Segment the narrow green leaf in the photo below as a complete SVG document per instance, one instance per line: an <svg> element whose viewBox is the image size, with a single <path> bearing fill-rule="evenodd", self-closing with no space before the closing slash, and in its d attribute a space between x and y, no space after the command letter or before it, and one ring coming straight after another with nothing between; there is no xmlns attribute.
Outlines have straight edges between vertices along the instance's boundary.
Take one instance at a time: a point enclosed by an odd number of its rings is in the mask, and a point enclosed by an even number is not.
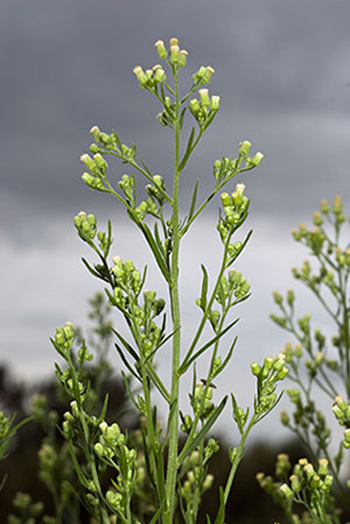
<svg viewBox="0 0 350 524"><path fill-rule="evenodd" d="M151 380L168 404L170 403L170 395L157 373L151 363L151 365L147 366L147 371L149 374Z"/></svg>
<svg viewBox="0 0 350 524"><path fill-rule="evenodd" d="M213 379L221 373L229 362L231 358L236 344L238 339L237 335L234 339L229 351L221 365L218 368L214 376L213 375Z"/></svg>
<svg viewBox="0 0 350 524"><path fill-rule="evenodd" d="M216 520L215 518L214 524L223 524L223 523L225 519L225 503L224 492L222 486L219 487L219 492L220 502L219 509L217 513Z"/></svg>
<svg viewBox="0 0 350 524"><path fill-rule="evenodd" d="M181 132L183 125L183 124L185 113L187 109L186 105L181 112L179 120L179 126Z"/></svg>
<svg viewBox="0 0 350 524"><path fill-rule="evenodd" d="M91 274L97 278L102 279L101 274L94 269L86 260L87 259L83 258L81 259L85 266ZM104 278L103 280L105 280Z"/></svg>
<svg viewBox="0 0 350 524"><path fill-rule="evenodd" d="M161 271L167 282L169 282L170 278L169 272L166 264L163 257L162 253L160 252L151 232L147 225L143 223L140 223L140 227L145 236L148 243L155 257L159 267Z"/></svg>
<svg viewBox="0 0 350 524"><path fill-rule="evenodd" d="M191 203L189 211L188 220L192 220L191 219L194 213L196 204L198 188L199 184L199 180L197 180L195 184L195 185L191 201Z"/></svg>
<svg viewBox="0 0 350 524"><path fill-rule="evenodd" d="M128 361L126 358L122 349L117 343L114 343L115 347L123 363L130 373L135 378L139 381L141 382L142 380L141 376L139 374Z"/></svg>
<svg viewBox="0 0 350 524"><path fill-rule="evenodd" d="M203 273L203 277L201 293L201 308L204 312L206 309L207 301L208 281L208 274L206 269L204 265L202 264L201 263L201 268Z"/></svg>
<svg viewBox="0 0 350 524"><path fill-rule="evenodd" d="M113 328L112 327L112 331L117 337L123 345L127 351L133 358L137 363L139 360L139 356L137 353L122 335L117 331Z"/></svg>
<svg viewBox="0 0 350 524"><path fill-rule="evenodd" d="M159 233L158 225L159 224L155 223L154 228L154 237L156 241L158 247L164 258L165 258L165 254L164 249Z"/></svg>
<svg viewBox="0 0 350 524"><path fill-rule="evenodd" d="M179 374L181 375L186 372L193 362L210 347L214 344L234 326L239 320L239 317L233 321L225 328L221 332L217 334L211 339L203 346L193 355L189 354L186 355L184 360L179 369Z"/></svg>
<svg viewBox="0 0 350 524"><path fill-rule="evenodd" d="M195 131L195 127L192 127L189 137L185 153L184 154L183 158L179 166L179 171L181 172L185 165L192 151L192 147L194 139Z"/></svg>
<svg viewBox="0 0 350 524"><path fill-rule="evenodd" d="M107 411L109 398L109 394L107 393L105 396L105 397L101 413L97 421L96 425L99 425L101 422L105 420L106 413Z"/></svg>
<svg viewBox="0 0 350 524"><path fill-rule="evenodd" d="M71 440L69 440L69 447L73 463L80 482L86 488L88 488L88 482L82 470L76 457L74 448L73 444Z"/></svg>

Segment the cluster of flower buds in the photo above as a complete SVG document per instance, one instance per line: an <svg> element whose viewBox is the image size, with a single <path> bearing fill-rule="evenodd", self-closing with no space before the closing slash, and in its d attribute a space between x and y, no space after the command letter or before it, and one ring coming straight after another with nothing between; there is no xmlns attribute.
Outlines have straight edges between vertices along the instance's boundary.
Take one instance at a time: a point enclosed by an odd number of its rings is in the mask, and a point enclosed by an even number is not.
<svg viewBox="0 0 350 524"><path fill-rule="evenodd" d="M112 510L117 512L122 513L125 500L125 496L127 492L130 494L135 483L136 475L136 450L127 448L125 436L122 434L117 422L109 426L105 421L99 424L100 433L99 440L94 446L94 450L98 458L118 471L117 481L113 483L115 490L108 490L106 493L106 501Z"/></svg>
<svg viewBox="0 0 350 524"><path fill-rule="evenodd" d="M199 467L197 467L187 473L186 479L183 483L180 490L181 496L188 506L188 512L191 513L191 506L193 503L196 492L200 489L201 494L210 489L212 485L214 480L214 475L210 474L205 475L204 479L202 479L203 476Z"/></svg>
<svg viewBox="0 0 350 524"><path fill-rule="evenodd" d="M123 262L120 256L115 256L113 259L114 264L112 268L112 272L115 277L116 286L122 290L126 292L130 289L136 297L140 293L142 285L142 280L141 273L135 266L132 260L127 260ZM123 303L124 307L126 302L124 297ZM118 297L120 296L120 292L116 292Z"/></svg>
<svg viewBox="0 0 350 524"><path fill-rule="evenodd" d="M313 219L315 225L323 225L323 218L321 215L329 217L330 212L331 210L334 217L335 224L339 225L345 221L345 217L344 215L342 201L341 197L338 194L334 199L332 209L327 200L321 200L320 205L320 212L315 212L314 215L314 221Z"/></svg>
<svg viewBox="0 0 350 524"><path fill-rule="evenodd" d="M215 115L219 109L220 101L220 96L217 95L209 96L209 92L207 88L201 88L198 92L199 96L199 100L196 98L191 99L188 105L189 110L196 120L201 128L205 129L212 121Z"/></svg>
<svg viewBox="0 0 350 524"><path fill-rule="evenodd" d="M57 483L58 477L63 480L69 477L71 465L69 459L69 449L67 446L63 446L58 450L49 442L44 442L38 452L39 462L39 477L49 486L55 485Z"/></svg>
<svg viewBox="0 0 350 524"><path fill-rule="evenodd" d="M92 214L87 215L84 211L80 211L74 219L74 224L78 231L79 236L84 240L93 240L96 235L97 229L97 224L96 217Z"/></svg>
<svg viewBox="0 0 350 524"><path fill-rule="evenodd" d="M250 286L246 279L242 275L240 271L236 270L230 270L228 273L228 279L223 275L221 279L215 297L218 303L224 308L230 307L232 304L231 302L234 296L236 300L241 300L247 296L250 290Z"/></svg>
<svg viewBox="0 0 350 524"><path fill-rule="evenodd" d="M114 264L112 271L115 277L115 285L113 293L110 297L112 303L118 307L123 313L130 314L140 329L140 337L142 344L142 349L145 354L149 354L154 348L159 341L162 333L161 329L157 326L154 320L163 310L165 306L165 300L157 297L155 291L147 290L143 291L143 303L139 304L138 300L143 284L143 279L139 270L137 270L131 260L123 262L119 256L113 258Z"/></svg>
<svg viewBox="0 0 350 524"><path fill-rule="evenodd" d="M166 83L166 74L164 70L161 65L157 64L152 69L148 69L144 71L141 66L136 66L133 71L137 78L139 82L141 88L146 89L150 91L155 91L158 85Z"/></svg>
<svg viewBox="0 0 350 524"><path fill-rule="evenodd" d="M215 71L211 66L201 66L193 76L193 81L195 85L201 85L209 83Z"/></svg>
<svg viewBox="0 0 350 524"><path fill-rule="evenodd" d="M240 223L245 216L249 205L249 199L244 195L245 185L241 183L236 185L236 190L230 195L226 192L221 194L221 199L224 209L225 216L220 216L217 228L220 234L221 239L224 242L228 234L236 225Z"/></svg>
<svg viewBox="0 0 350 524"><path fill-rule="evenodd" d="M293 473L289 478L289 484L285 483L280 486L280 490L284 496L291 499L308 496L307 505L312 509L325 500L325 496L330 492L333 482L333 477L329 474L328 465L328 460L323 458L318 460L318 467L315 469L313 465L305 458L301 458L293 469Z"/></svg>
<svg viewBox="0 0 350 524"><path fill-rule="evenodd" d="M114 130L110 135L100 130L100 129L96 124L90 129L90 133L93 135L94 141L102 145L100 146L95 143L91 144L89 149L91 153L95 154L104 152L105 149L110 150L114 149L118 141L119 144L119 137Z"/></svg>
<svg viewBox="0 0 350 524"><path fill-rule="evenodd" d="M350 428L350 404L345 401L341 396L337 396L333 405L332 410L340 425L345 426L347 429Z"/></svg>
<svg viewBox="0 0 350 524"><path fill-rule="evenodd" d="M55 348L62 354L66 356L69 355L74 341L74 334L73 325L71 322L67 322L64 327L58 327L56 330L54 341Z"/></svg>
<svg viewBox="0 0 350 524"><path fill-rule="evenodd" d="M83 172L82 179L87 186L93 189L103 191L105 190L105 186L103 182L108 166L106 161L99 151L93 155L93 159L86 153L80 156L80 160L84 163L86 167L90 172Z"/></svg>
<svg viewBox="0 0 350 524"><path fill-rule="evenodd" d="M258 392L254 402L254 409L256 414L259 415L266 413L272 409L278 400L275 392L277 383L285 378L288 373L288 369L285 363L285 355L281 353L275 357L265 357L262 367L256 362L251 363L251 370L254 376L256 376L258 380Z"/></svg>
<svg viewBox="0 0 350 524"><path fill-rule="evenodd" d="M222 160L217 159L214 163L213 168L213 174L218 184L225 183L237 174L242 171L250 170L259 165L262 160L264 155L260 152L255 153L253 157L248 156L252 144L248 141L244 141L239 144L239 151L238 156L235 160L230 157L223 157Z"/></svg>
<svg viewBox="0 0 350 524"><path fill-rule="evenodd" d="M343 211L342 199L338 194L334 199L332 207L332 211L334 218L335 224L339 225L345 221L345 217ZM321 214L328 217L331 210L331 207L327 201L328 200L321 200L320 206L320 210Z"/></svg>
<svg viewBox="0 0 350 524"><path fill-rule="evenodd" d="M169 55L166 49L164 42L162 40L158 40L155 44L156 49L159 57L164 60L171 65L176 66L180 68L185 66L187 61L188 52L184 49L180 49L179 42L177 38L174 37L169 40Z"/></svg>
<svg viewBox="0 0 350 524"><path fill-rule="evenodd" d="M300 343L296 343L294 347L293 346L290 342L286 342L284 348L281 352L285 355L286 361L286 363L291 363L294 359L298 359L297 360L301 358L303 353L302 351L302 347Z"/></svg>
<svg viewBox="0 0 350 524"><path fill-rule="evenodd" d="M165 190L163 178L159 175L153 175L154 184L147 184L145 189L149 197L147 200L141 202L139 206L135 208L135 201L134 194L135 182L134 177L124 174L121 180L118 184L122 190L128 205L132 208L130 212L137 221L143 220L145 216L149 214L159 219L159 213L165 199Z"/></svg>
<svg viewBox="0 0 350 524"><path fill-rule="evenodd" d="M29 494L21 492L18 492L13 498L12 505L19 517L14 515L10 515L8 521L12 524L33 523L39 521L39 519L46 524L54 524L56 519L54 519L45 515L42 521L41 518L44 508L44 503L40 501L41 502L34 502Z"/></svg>
<svg viewBox="0 0 350 524"><path fill-rule="evenodd" d="M292 235L296 241L303 241L306 245L310 247L313 253L317 254L321 253L326 243L326 236L324 231L319 225L309 230L308 230L303 222L299 226L299 230L292 230ZM316 221L319 222L319 220Z"/></svg>
<svg viewBox="0 0 350 524"><path fill-rule="evenodd" d="M202 420L206 420L215 407L214 403L211 401L213 394L213 388L211 385L207 386L204 381L200 380L196 384L193 395L190 395L191 404L195 415L199 416Z"/></svg>
<svg viewBox="0 0 350 524"><path fill-rule="evenodd" d="M114 458L117 452L117 448L125 445L125 437L122 433L117 423L113 423L110 427L106 422L102 422L99 426L100 430L100 434L99 441L94 445L94 449L97 455L101 458L105 459L110 460Z"/></svg>

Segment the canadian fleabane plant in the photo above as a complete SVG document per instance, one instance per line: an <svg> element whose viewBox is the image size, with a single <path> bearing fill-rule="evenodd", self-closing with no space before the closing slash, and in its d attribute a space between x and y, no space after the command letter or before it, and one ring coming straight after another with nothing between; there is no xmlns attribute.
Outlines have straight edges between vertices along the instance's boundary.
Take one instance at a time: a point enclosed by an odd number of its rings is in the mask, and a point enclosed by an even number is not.
<svg viewBox="0 0 350 524"><path fill-rule="evenodd" d="M125 384L133 404L139 412L142 430L141 451L136 450L127 434L122 432L117 422L109 424L105 421L108 397L100 414L89 413L86 404L90 388L83 375L84 364L93 357L84 341L76 355L73 347L75 332L71 322L58 329L52 343L66 364L66 369L56 368L57 377L72 400L61 429L68 442L78 477L85 491L83 502L98 524L117 522L132 524L144 521L170 524L181 520L189 524L196 523L203 493L212 485L212 477L208 472L208 464L219 445L210 433L227 402L227 395L220 399L214 389L214 381L230 363L237 339L229 333L237 321L230 318L232 308L250 296L250 284L233 265L247 244L251 231L241 241L234 237L248 217L249 203L243 182L232 187L233 177L257 167L264 156L259 152L250 155L251 142L244 141L239 144L236 158L224 157L213 162L213 188L203 202L197 202L198 181L194 184L187 214L180 217L179 189L185 175L185 168L206 129L211 125L219 109L220 97L209 93L207 86L214 72L211 66L202 66L194 74L187 94L180 93L178 78L186 64L188 52L180 48L178 40L172 37L168 49L160 39L155 45L161 63L148 70L136 65L134 72L141 88L157 98L161 108L157 118L160 124L172 132L174 147L172 184L170 190L160 174L155 174L139 156L135 145L125 145L116 131L107 134L95 125L91 130L94 141L81 159L86 169L81 178L90 189L106 193L114 198L141 232L168 289L169 304L153 290L146 289L146 268L139 268L132 260L123 260L118 255L111 257L112 227L109 221L106 231L99 229L95 215L81 212L75 217L75 225L80 238L89 245L97 258L97 263L83 262L88 270L104 283L109 302L124 318L129 335L125 336L114 328L115 344L125 369ZM201 265L202 281L196 305L200 311L200 319L189 346L181 347L184 323L181 317L181 298L179 286L180 245L192 225L217 193L221 199L217 228L222 254L217 275L210 279L205 264ZM219 507L215 524L222 524L234 476L242 456L246 439L253 426L269 413L279 400L276 386L287 374L284 354L251 365L257 384L252 410L240 408L235 395L231 393L233 417L239 433L239 444L229 450L231 470L218 495ZM159 373L156 365L159 351L163 347L171 353L171 379L169 385ZM191 371L194 383L189 396L189 409L179 405L181 379ZM116 181L109 173L108 161L118 159L129 172ZM169 412L164 426L159 422L154 397L156 389ZM204 356L208 365L206 378L197 380L196 364ZM136 499L147 501L148 514L138 515ZM187 116L194 123L188 135L184 136L184 120ZM147 197L140 200L140 188L144 183ZM140 467L140 453L145 458Z"/></svg>
<svg viewBox="0 0 350 524"><path fill-rule="evenodd" d="M292 383L287 392L293 407L293 413L281 412L281 422L292 431L305 446L309 454L309 459L302 457L296 465L290 464L289 457L284 454L278 456L275 481L270 477L260 473L258 479L261 485L284 509L289 523L294 524L304 523L335 524L345 521L339 507L349 511L350 507L349 487L350 481L345 482L343 469L350 444L350 313L349 287L350 267L349 218L345 217L341 199L338 195L331 206L326 200L321 200L320 209L313 214L313 225L310 229L302 222L292 233L295 240L306 247L312 258L305 261L300 269L292 268L293 276L309 289L325 314L326 323L318 327L309 312L296 317L295 295L293 290L288 290L285 298L276 291L273 296L280 313L270 315L273 321L292 336L293 342L286 343L283 353L290 371L289 376ZM319 406L323 394L324 405L329 405L329 413ZM334 422L338 423L344 430L337 434ZM296 511L301 508L303 512L301 517Z"/></svg>

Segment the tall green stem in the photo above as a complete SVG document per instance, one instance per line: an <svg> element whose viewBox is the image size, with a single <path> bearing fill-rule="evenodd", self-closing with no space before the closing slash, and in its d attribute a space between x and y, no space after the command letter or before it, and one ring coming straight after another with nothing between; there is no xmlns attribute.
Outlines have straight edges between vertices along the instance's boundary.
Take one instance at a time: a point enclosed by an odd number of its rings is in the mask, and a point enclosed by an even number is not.
<svg viewBox="0 0 350 524"><path fill-rule="evenodd" d="M169 423L168 427L170 436L166 483L166 507L164 517L164 524L172 524L175 507L178 444L178 433L179 411L178 401L179 395L179 376L178 371L180 359L180 342L181 338L180 329L180 313L179 290L178 282L179 272L178 266L180 237L179 230L179 204L178 200L179 192L179 178L180 174L179 169L180 140L179 111L180 107L176 66L174 66L175 96L175 130L174 172L173 191L173 213L172 217L173 239L173 248L171 260L171 275L170 288L171 310L174 334L172 352L172 377L170 401Z"/></svg>

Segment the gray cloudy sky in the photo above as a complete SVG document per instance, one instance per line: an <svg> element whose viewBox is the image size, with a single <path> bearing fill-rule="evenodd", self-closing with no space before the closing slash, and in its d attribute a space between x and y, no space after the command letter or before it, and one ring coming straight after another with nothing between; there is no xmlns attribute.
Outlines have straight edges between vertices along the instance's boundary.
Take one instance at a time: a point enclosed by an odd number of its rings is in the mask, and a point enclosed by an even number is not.
<svg viewBox="0 0 350 524"><path fill-rule="evenodd" d="M241 338L235 362L222 384L249 383L249 361L278 352L285 337L267 319L272 308L271 289L285 289L291 285L290 268L305 257L288 233L299 221L308 219L321 198L332 198L340 192L349 208L350 94L350 2L346 0L162 0L2 0L0 7L0 217L1 297L0 310L1 336L0 359L10 362L16 374L33 378L51 372L54 355L47 338L68 319L78 323L84 322L87 297L101 287L81 268L80 257L88 254L75 235L72 218L81 208L93 212L102 218L114 217L116 244L115 251L142 264L148 255L139 245L139 238L108 196L92 193L81 183L79 154L86 150L90 141L89 128L95 123L107 131L116 127L125 143L134 141L152 169L168 178L171 154L170 133L159 126L154 118L159 108L149 94L140 90L132 72L134 65L150 67L159 61L153 45L156 40L178 36L181 46L189 51L187 71L191 74L201 65L211 65L216 69L209 91L222 96L221 111L203 141L189 167L183 190L184 201L192 180L201 179L202 195L211 184L211 165L218 156L235 154L237 143L248 138L256 149L266 153L262 166L244 179L252 204L250 224L255 229L250 247L240 261L240 268L249 277L254 296L242 308ZM189 269L183 271L183 289L199 293L198 263L206 257L209 267L216 268L215 205L189 237L182 253ZM191 329L195 321L185 300L184 311ZM302 308L312 308L308 295L302 294ZM113 168L118 179L124 172L118 163ZM157 286L157 273L151 273L151 284ZM240 398L249 400L250 392L245 389Z"/></svg>

